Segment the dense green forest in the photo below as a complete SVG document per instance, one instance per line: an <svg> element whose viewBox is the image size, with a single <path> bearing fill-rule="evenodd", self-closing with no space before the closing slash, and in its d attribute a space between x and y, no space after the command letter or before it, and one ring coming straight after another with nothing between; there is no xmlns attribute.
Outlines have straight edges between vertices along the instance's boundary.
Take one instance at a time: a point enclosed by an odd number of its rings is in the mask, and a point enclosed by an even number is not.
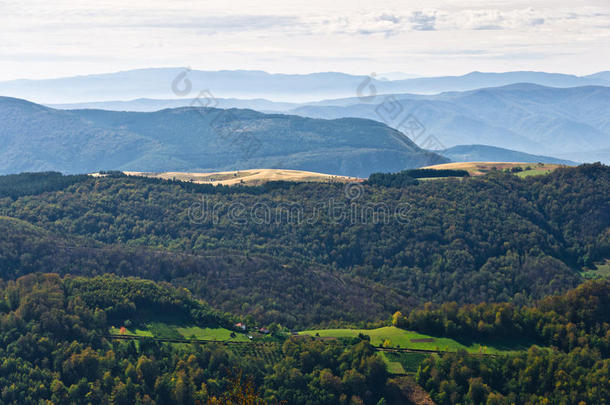
<svg viewBox="0 0 610 405"><path fill-rule="evenodd" d="M87 278L69 276L63 279L54 274L38 274L0 283L0 370L1 402L7 404L45 403L136 404L264 404L407 404L402 383L389 375L385 364L365 338L328 340L286 336L277 345L280 356L271 363L247 352L237 352L230 346L214 344L198 345L169 344L153 341L113 341L106 337L109 326L165 315L207 326L228 324L231 320L192 297L188 291L141 279L106 276ZM461 403L483 404L538 403L547 397L551 403L578 403L605 404L610 394L610 361L597 347L596 339L604 340L607 348L610 332L606 311L610 293L610 282L591 281L575 290L540 302L529 309L521 308L515 311L514 322L527 324L530 311L540 312L535 325L542 330L564 328L578 335L569 347L530 348L527 352L495 357L449 353L429 356L419 367L415 378L440 404ZM499 336L504 334L498 329L489 335ZM430 315L447 315L434 309ZM493 306L480 312L498 310ZM458 311L470 312L467 306Z"/></svg>
<svg viewBox="0 0 610 405"><path fill-rule="evenodd" d="M268 364L253 355L235 352L225 346L212 344L203 346L161 344L151 340L137 343L111 341L105 338L109 327L118 323L162 315L191 321L201 325L213 326L230 321L192 298L188 292L144 280L119 278L108 276L93 278L70 277L62 279L54 274L27 275L0 285L0 388L0 402L4 404L48 403L61 404L137 404L232 404L276 403L307 404L360 403L377 404L384 395L401 395L389 380L385 365L366 341L345 341L323 342L299 339L287 339L279 348L282 358L275 364Z"/></svg>
<svg viewBox="0 0 610 405"><path fill-rule="evenodd" d="M126 276L136 276L161 281L171 281L174 285L185 287L214 304L216 308L229 312L247 314L264 323L278 322L288 326L326 323L330 320L356 322L377 320L399 308L416 304L414 300L386 288L379 284L367 282L356 277L324 271L325 267L319 267L288 260L282 261L269 255L250 255L224 249L188 254L177 251L155 250L149 248L116 244L106 245L95 241L55 234L21 220L0 217L0 265L4 278L14 278L34 272L51 272L92 276L110 273Z"/></svg>
<svg viewBox="0 0 610 405"><path fill-rule="evenodd" d="M32 195L39 194L46 191L53 191L60 190L78 182L84 181L89 177L85 175L63 175L57 172L45 172L41 173L25 173L2 176L0 176L0 196L15 198L26 195Z"/></svg>
<svg viewBox="0 0 610 405"><path fill-rule="evenodd" d="M521 179L508 173L494 173L483 177L425 182L401 187L362 185L272 183L258 187L222 187L130 177L83 178L58 190L56 177L48 175L48 190L27 188L0 196L0 215L7 216L0 224L8 230L0 235L2 274L12 277L38 271L92 275L113 272L120 275L137 275L189 287L196 294L225 311L292 326L345 322L373 321L388 317L398 308L422 306L427 301L442 303L514 302L517 306L573 287L581 282L580 270L610 256L610 168L598 164L557 170L550 175Z"/></svg>
<svg viewBox="0 0 610 405"><path fill-rule="evenodd" d="M416 179L421 178L434 178L457 177L468 177L470 176L468 172L464 170L442 169L412 169L410 170L406 170L396 173L372 173L369 177L367 181L368 184L389 187L401 187L418 184Z"/></svg>
<svg viewBox="0 0 610 405"><path fill-rule="evenodd" d="M394 323L405 328L464 339L481 338L492 339L496 338L531 339L545 345L553 346L566 352L584 344L601 352L604 357L610 356L610 335L607 335L608 329L610 301L607 283L587 283L561 296L550 296L538 301L534 307L519 307L509 303L496 303L459 306L455 303L445 303L436 308L414 309L407 315L397 314L393 317Z"/></svg>
<svg viewBox="0 0 610 405"><path fill-rule="evenodd" d="M412 312L407 318L401 318L405 326L444 331L448 334L465 337L484 336L491 338L514 338L532 337L554 349L541 348L533 346L526 352L513 355L492 357L468 356L462 352L429 357L421 363L415 379L434 397L438 404L466 403L471 404L606 404L610 402L610 326L608 312L610 301L610 281L599 281L586 283L563 295L545 298L532 307L516 308L509 304L482 304L475 306L458 307L450 304L437 309L426 309Z"/></svg>
<svg viewBox="0 0 610 405"><path fill-rule="evenodd" d="M536 346L506 355L449 353L420 356L413 376L438 404L608 404L610 372L609 281L584 281L581 272L610 257L610 168L596 164L559 169L548 175L522 179L510 173L495 172L485 176L425 181L404 181L405 175L379 177L383 181L347 184L271 183L255 187L226 187L126 176L111 171L103 177L63 176L57 173L20 174L0 178L0 403L225 404L400 404L409 402L408 377L390 375L387 364L365 336L335 340L292 335L288 332L297 328L357 326L361 328L390 325L467 342L522 341ZM151 339L124 341L109 337L110 327L168 321L238 332L237 321L272 328L267 355L228 344L170 344Z"/></svg>
<svg viewBox="0 0 610 405"><path fill-rule="evenodd" d="M429 357L421 364L416 377L419 384L428 391L439 405L452 404L485 404L489 405L530 404L607 404L610 397L609 379L610 375L610 360L600 358L599 353L585 348L574 350L567 354L543 350L532 347L528 352L514 356L497 358L468 356L463 353L442 355L442 357Z"/></svg>

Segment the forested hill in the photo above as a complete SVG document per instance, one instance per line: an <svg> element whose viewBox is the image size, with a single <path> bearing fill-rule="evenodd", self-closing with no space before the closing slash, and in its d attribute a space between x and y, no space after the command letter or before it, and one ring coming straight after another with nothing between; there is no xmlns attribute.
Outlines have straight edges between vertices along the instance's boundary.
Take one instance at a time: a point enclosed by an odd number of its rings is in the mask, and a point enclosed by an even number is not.
<svg viewBox="0 0 610 405"><path fill-rule="evenodd" d="M147 113L88 110L57 110L17 99L0 97L0 173L17 173L25 171L55 170L67 173L87 173L101 170L164 171L208 171L262 168L285 168L363 177L377 171L395 171L448 162L447 158L421 149L406 136L384 124L371 120L355 119L321 120L288 115L264 114L250 110L205 108L209 100L201 100L193 106Z"/></svg>
<svg viewBox="0 0 610 405"><path fill-rule="evenodd" d="M405 395L404 380L391 378L385 363L365 336L328 340L305 339L277 333L263 344L163 344L151 338L142 338L137 342L109 338L108 331L112 327L170 314L172 322L188 321L200 326L213 326L217 316L183 289L174 289L161 283L112 276L59 278L56 274L32 274L7 282L0 280L0 357L0 403L10 405L50 403L59 405L78 404L153 404L261 405L283 403L298 405L363 404L369 405L410 403ZM608 378L610 371L607 311L610 283L600 281L587 283L561 296L552 297L529 307L516 307L510 304L481 305L474 307L445 306L438 310L413 311L409 316L411 324L427 329L448 325L450 335L458 330L473 332L472 322L478 322L478 333L496 338L515 337L515 332L534 337L544 346L498 356L468 355L464 352L440 354L422 358L415 378L439 404L467 403L494 404L564 403L604 404L609 395Z"/></svg>
<svg viewBox="0 0 610 405"><path fill-rule="evenodd" d="M497 339L508 338L513 341L525 337L535 337L540 342L560 350L543 349L533 346L527 351L504 357L467 356L463 353L445 355L440 358L431 356L421 363L416 375L417 382L440 404L472 403L479 404L605 404L610 396L610 387L608 383L610 375L610 334L607 310L610 299L610 283L605 282L588 282L562 296L549 297L533 307L517 308L509 304L482 305L458 308L450 304L437 311L420 311L410 314L414 320L410 326L417 324L435 327L444 324L451 335L463 333L460 337L490 335Z"/></svg>
<svg viewBox="0 0 610 405"><path fill-rule="evenodd" d="M560 169L548 175L522 179L507 173L493 173L482 177L457 180L424 181L400 188L358 184L300 184L272 183L258 187L222 187L130 177L67 177L58 189L56 175L48 174L48 192L42 180L35 190L24 184L18 195L0 195L0 212L9 230L0 233L1 273L11 277L42 269L64 273L98 274L109 271L169 281L187 287L220 309L292 326L317 324L338 320L353 322L383 318L399 307L420 305L427 301L473 303L485 301L513 301L520 304L575 286L582 280L578 270L610 257L610 168L597 164ZM0 177L0 182L12 182L12 193L19 191L19 176ZM332 297L351 297L343 301Z"/></svg>

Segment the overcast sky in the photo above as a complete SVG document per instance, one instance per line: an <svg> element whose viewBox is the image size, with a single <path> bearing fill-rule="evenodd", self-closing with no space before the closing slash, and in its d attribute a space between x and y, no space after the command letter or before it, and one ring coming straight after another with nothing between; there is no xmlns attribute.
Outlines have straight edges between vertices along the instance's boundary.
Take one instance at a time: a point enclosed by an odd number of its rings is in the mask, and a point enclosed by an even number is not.
<svg viewBox="0 0 610 405"><path fill-rule="evenodd" d="M610 0L457 1L335 0L280 1L213 0L195 1L124 0L118 1L40 0L0 1L0 80L20 78L42 78L106 72L146 67L185 66L203 70L236 69L259 69L271 72L302 73L321 71L339 71L362 74L397 71L420 75L462 74L472 71L538 70L579 74L587 74L610 69Z"/></svg>

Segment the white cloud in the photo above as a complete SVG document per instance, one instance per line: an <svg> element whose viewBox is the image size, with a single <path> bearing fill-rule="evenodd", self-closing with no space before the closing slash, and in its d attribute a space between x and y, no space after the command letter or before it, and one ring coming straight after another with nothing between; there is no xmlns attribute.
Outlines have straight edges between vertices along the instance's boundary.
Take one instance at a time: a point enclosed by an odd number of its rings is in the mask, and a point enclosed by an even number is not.
<svg viewBox="0 0 610 405"><path fill-rule="evenodd" d="M85 0L25 0L21 2L0 1L0 78L44 77L152 66L170 66L189 65L201 69L252 68L274 71L297 72L340 70L358 73L376 71L404 71L421 75L460 73L472 70L494 70L529 69L586 73L610 68L610 4L605 0L587 0L577 5L566 0L499 0L431 0L422 8L421 3L408 0L379 0L375 2L358 3L350 0L323 1L319 0L263 1L235 0L231 2L212 0L206 2L147 0L93 2Z"/></svg>
<svg viewBox="0 0 610 405"><path fill-rule="evenodd" d="M435 13L427 14L421 11L416 11L411 14L410 20L413 24L412 29L425 31L430 30L434 30L435 26L436 18Z"/></svg>

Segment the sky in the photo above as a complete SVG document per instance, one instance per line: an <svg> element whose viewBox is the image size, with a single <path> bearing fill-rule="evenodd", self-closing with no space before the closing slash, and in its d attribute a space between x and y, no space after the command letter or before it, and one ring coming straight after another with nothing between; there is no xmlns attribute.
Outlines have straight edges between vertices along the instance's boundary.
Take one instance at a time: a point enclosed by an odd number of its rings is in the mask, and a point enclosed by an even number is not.
<svg viewBox="0 0 610 405"><path fill-rule="evenodd" d="M22 78L46 78L109 72L148 67L189 67L202 70L253 69L277 73L301 73L336 71L357 74L369 74L373 72L400 72L422 76L457 75L475 71L533 70L584 75L610 69L610 0L457 1L335 0L279 1L213 0L197 1L121 0L93 1L71 0L32 0L10 1L0 0L0 81Z"/></svg>

